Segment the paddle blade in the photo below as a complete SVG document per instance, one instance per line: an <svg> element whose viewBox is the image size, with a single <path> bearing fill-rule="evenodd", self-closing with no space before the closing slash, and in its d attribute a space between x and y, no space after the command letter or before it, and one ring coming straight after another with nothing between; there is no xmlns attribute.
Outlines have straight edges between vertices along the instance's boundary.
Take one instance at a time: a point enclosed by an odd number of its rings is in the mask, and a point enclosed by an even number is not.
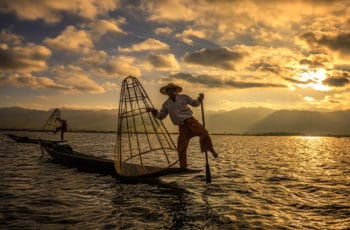
<svg viewBox="0 0 350 230"><path fill-rule="evenodd" d="M209 164L206 164L206 183L211 183L211 176Z"/></svg>
<svg viewBox="0 0 350 230"><path fill-rule="evenodd" d="M206 184L211 183L211 175L210 168L207 155L207 151L205 154L206 154L206 183L208 183Z"/></svg>

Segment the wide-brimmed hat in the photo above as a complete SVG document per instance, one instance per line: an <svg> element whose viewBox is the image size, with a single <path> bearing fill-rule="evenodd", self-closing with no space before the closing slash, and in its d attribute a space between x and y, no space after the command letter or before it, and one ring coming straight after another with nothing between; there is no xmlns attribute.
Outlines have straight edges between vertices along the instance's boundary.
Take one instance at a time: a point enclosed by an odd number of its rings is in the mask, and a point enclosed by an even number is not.
<svg viewBox="0 0 350 230"><path fill-rule="evenodd" d="M169 83L169 84L160 88L160 92L163 94L167 95L167 89L172 88L176 89L176 92L179 93L182 91L182 87L179 86L172 83Z"/></svg>

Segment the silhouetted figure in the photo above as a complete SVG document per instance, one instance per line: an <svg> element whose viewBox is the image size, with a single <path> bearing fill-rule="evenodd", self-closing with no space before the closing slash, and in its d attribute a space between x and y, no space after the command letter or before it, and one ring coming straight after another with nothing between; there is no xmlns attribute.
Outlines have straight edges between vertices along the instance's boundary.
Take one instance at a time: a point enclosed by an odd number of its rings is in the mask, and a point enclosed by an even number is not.
<svg viewBox="0 0 350 230"><path fill-rule="evenodd" d="M179 155L180 165L181 168L187 168L187 150L189 142L192 137L199 136L200 138L200 142L201 152L210 151L215 158L219 157L213 147L212 142L207 130L192 116L193 114L192 110L187 106L190 105L194 107L199 106L204 98L204 94L199 94L199 97L195 100L184 94L178 94L182 91L181 87L170 82L169 84L161 88L160 91L161 93L169 96L169 98L164 102L160 111L159 112L154 108L148 108L147 111L151 111L153 115L157 118L161 120L165 118L169 114L171 119L174 124L179 126L179 133L177 145L177 150Z"/></svg>
<svg viewBox="0 0 350 230"><path fill-rule="evenodd" d="M57 118L56 118L59 122L60 120L61 125L60 126L56 128L55 133L56 134L59 130L61 133L61 141L65 140L64 139L64 133L67 132L67 121L63 119Z"/></svg>

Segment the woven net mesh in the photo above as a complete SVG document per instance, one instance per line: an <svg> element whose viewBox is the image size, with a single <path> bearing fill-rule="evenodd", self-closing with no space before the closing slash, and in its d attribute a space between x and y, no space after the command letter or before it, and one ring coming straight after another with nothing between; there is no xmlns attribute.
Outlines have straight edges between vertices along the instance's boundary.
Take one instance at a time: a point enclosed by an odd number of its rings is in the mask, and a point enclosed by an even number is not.
<svg viewBox="0 0 350 230"><path fill-rule="evenodd" d="M155 118L152 113L147 111L147 108L153 108L153 105L143 87L136 77L129 76L123 80L121 89L118 113L118 123L117 140L115 148L115 166L118 174L124 176L143 176L158 173L175 165L178 161L178 155L175 144L170 135L163 122Z"/></svg>
<svg viewBox="0 0 350 230"><path fill-rule="evenodd" d="M50 112L50 114L48 118L44 124L42 129L48 134L54 134L55 131L57 127L59 127L61 123L56 119L59 118L60 120L61 116L61 112L60 109L56 108Z"/></svg>

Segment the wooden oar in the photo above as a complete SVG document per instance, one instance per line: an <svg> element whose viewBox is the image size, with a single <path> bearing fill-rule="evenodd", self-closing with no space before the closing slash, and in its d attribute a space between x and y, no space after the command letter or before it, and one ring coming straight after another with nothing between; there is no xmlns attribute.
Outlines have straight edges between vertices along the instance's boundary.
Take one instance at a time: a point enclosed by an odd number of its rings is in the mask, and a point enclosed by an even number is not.
<svg viewBox="0 0 350 230"><path fill-rule="evenodd" d="M211 183L211 175L209 163L207 151L205 151L206 167L206 183ZM201 106L202 122L204 128L205 126L205 119L204 115L203 100L201 100Z"/></svg>

